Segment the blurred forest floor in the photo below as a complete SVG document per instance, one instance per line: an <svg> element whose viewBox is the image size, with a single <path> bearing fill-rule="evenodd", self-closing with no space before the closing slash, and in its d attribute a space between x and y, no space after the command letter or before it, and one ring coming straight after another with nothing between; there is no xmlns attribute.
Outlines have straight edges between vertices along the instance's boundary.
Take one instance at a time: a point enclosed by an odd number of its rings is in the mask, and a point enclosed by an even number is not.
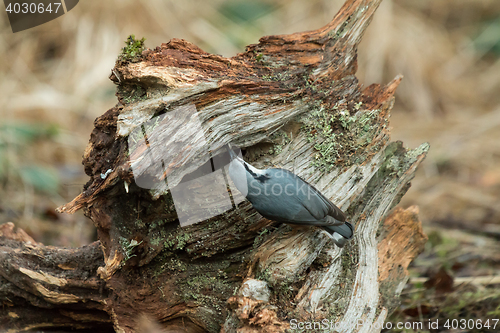
<svg viewBox="0 0 500 333"><path fill-rule="evenodd" d="M413 148L426 141L431 143L431 150L400 206L417 204L429 240L425 252L412 264L410 281L403 292L402 305L390 320L426 321L430 318L450 319L469 318L486 320L500 317L500 89L500 0L384 0L360 46L358 78L362 84L387 83L399 73L405 77L397 92L391 122L393 140L402 140L407 147ZM13 35L4 14L0 17L0 223L11 221L45 245L80 246L94 240L94 226L81 212L74 215L58 215L53 209L77 197L87 179L80 160L92 130L94 119L116 103L115 86L107 78L125 39L131 34L146 38L146 46L152 48L173 38L183 38L210 52L230 57L265 35L293 33L315 29L329 22L342 4L344 0L255 0L178 1L150 0L110 0L106 1L82 1L69 14L43 25ZM497 331L484 328L477 331Z"/></svg>

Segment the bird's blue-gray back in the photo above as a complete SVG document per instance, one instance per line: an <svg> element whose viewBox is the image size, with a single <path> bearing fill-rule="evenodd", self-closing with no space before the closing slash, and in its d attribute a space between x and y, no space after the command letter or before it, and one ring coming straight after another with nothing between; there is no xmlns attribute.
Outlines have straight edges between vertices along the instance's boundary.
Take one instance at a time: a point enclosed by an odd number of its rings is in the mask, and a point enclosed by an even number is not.
<svg viewBox="0 0 500 333"><path fill-rule="evenodd" d="M289 222L304 223L318 225L328 224L327 215L341 222L345 221L345 215L316 189L298 176L284 169L273 168L266 170L268 177L262 177L259 181L251 176L248 177L249 187L249 193L248 198L257 210L265 212L265 217L278 221ZM282 206L288 208L283 212Z"/></svg>

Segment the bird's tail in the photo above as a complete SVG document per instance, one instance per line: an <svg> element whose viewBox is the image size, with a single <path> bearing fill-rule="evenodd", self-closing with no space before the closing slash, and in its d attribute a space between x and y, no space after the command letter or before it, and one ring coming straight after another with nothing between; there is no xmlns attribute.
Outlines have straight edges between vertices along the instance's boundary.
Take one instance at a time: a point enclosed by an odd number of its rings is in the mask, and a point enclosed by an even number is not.
<svg viewBox="0 0 500 333"><path fill-rule="evenodd" d="M344 224L337 226L323 226L323 227L330 235L337 246L342 247L353 237L354 233L354 227L349 222L345 222Z"/></svg>

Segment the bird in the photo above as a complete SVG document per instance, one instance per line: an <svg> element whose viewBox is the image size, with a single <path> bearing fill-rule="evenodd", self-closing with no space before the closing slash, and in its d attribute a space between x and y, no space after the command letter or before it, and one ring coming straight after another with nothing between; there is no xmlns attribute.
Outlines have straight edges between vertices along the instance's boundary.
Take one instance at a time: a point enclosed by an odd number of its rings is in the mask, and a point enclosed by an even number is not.
<svg viewBox="0 0 500 333"><path fill-rule="evenodd" d="M346 215L320 192L313 186L295 174L285 169L279 168L270 168L261 170L246 162L234 152L232 147L229 143L228 147L230 159L228 171L229 176L236 187L262 216L271 220L291 224L322 227L337 246L342 247L354 236L354 228L352 224L346 221Z"/></svg>

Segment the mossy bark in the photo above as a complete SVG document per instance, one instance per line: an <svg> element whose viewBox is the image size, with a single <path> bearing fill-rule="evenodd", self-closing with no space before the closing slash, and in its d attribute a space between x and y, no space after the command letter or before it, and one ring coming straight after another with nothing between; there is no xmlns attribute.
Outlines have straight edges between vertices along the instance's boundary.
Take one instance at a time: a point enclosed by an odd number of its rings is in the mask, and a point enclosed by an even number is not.
<svg viewBox="0 0 500 333"><path fill-rule="evenodd" d="M6 273L0 273L5 282L1 296L5 305L0 318L6 327L14 329L50 327L45 318L33 318L21 308L26 303L53 313L59 327L98 327L104 321L118 332L134 332L141 324L141 312L172 331L195 332L284 332L296 323L327 322L340 332L372 331L371 324L385 320L407 279L406 267L421 250L426 238L421 230L415 208L408 210L396 209L390 217L386 217L407 190L417 167L429 149L427 143L413 150L405 149L400 142L391 142L388 121L400 76L386 85L375 84L363 89L356 77L356 48L381 0L348 0L331 22L318 30L296 34L263 37L258 44L248 46L245 52L230 59L207 53L187 41L175 39L130 60L120 57L110 77L118 86L118 104L96 120L83 162L90 179L81 195L58 210L70 213L83 208L98 230L99 243L76 250L52 249L14 237L12 232L3 235L1 264ZM243 148L247 161L258 167L279 165L303 177L347 213L349 219L356 227L356 236L344 249L337 248L320 229L280 225L263 218L245 200L233 209L199 223L180 228L170 189L205 162L198 157L206 151L207 141L215 157L229 141ZM177 143L187 147L180 158L173 158L164 172L155 176L153 189L137 187L134 170L143 170L144 164L162 164L163 154L150 154L148 143L140 144L133 129L142 128L146 132L153 128L161 143L177 134ZM202 140L195 129L181 123L150 120L187 106L195 107L204 135ZM78 263L68 271L63 265L72 258ZM35 251L47 264L35 266ZM58 279L69 279L78 285L76 289ZM16 263L8 258L21 254L26 255ZM86 315L89 310L100 314L94 318ZM86 258L92 258L92 265L84 265ZM170 145L161 151L169 154Z"/></svg>

